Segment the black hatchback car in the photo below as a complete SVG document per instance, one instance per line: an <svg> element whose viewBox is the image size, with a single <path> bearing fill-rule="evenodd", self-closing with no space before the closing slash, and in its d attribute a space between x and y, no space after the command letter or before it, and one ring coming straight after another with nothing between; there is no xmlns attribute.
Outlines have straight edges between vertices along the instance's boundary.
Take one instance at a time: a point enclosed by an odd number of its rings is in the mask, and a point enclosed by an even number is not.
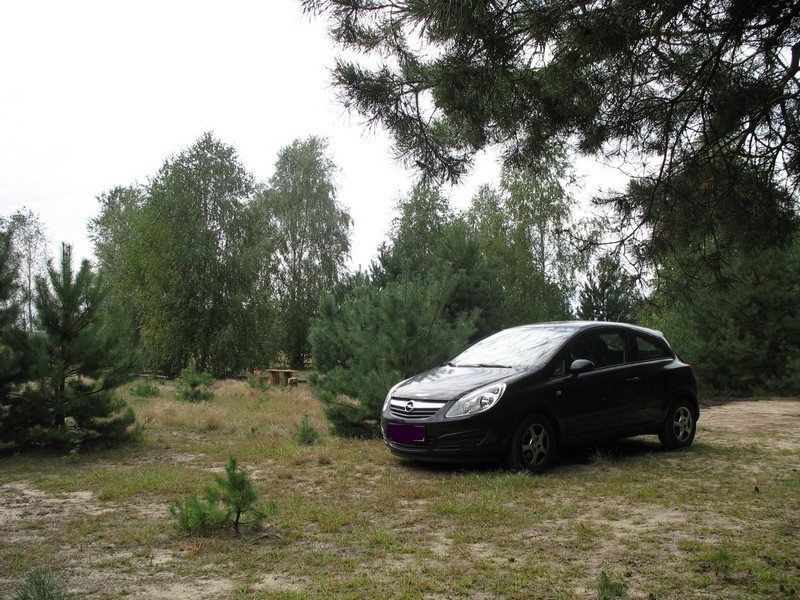
<svg viewBox="0 0 800 600"><path fill-rule="evenodd" d="M381 414L381 428L384 441L394 454L408 459L433 461L505 459L509 467L527 469L539 473L551 464L559 447L646 434L657 434L663 446L670 449L689 446L694 439L699 412L695 377L691 366L681 361L662 334L651 329L620 323L571 321L527 325L499 331L473 344L442 365L398 383L388 392Z"/></svg>

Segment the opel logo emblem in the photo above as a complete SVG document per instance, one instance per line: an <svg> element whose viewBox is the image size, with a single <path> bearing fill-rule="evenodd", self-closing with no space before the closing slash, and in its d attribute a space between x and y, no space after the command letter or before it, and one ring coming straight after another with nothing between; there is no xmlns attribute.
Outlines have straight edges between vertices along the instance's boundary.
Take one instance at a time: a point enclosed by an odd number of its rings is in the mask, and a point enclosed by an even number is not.
<svg viewBox="0 0 800 600"><path fill-rule="evenodd" d="M414 401L409 401L405 406L405 410L407 413L411 413L413 411L414 407L415 406Z"/></svg>

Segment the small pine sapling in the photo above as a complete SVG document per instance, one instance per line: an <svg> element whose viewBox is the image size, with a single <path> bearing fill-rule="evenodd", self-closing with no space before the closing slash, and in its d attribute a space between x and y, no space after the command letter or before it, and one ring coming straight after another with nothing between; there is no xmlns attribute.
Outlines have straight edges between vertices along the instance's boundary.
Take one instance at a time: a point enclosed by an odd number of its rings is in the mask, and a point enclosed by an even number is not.
<svg viewBox="0 0 800 600"><path fill-rule="evenodd" d="M134 396L144 398L159 397L159 389L155 386L151 377L148 377L146 380L137 382L132 384L129 391Z"/></svg>
<svg viewBox="0 0 800 600"><path fill-rule="evenodd" d="M598 592L598 600L610 600L614 598L622 598L626 593L626 587L625 583L611 580L607 574L603 571L601 571L597 584Z"/></svg>
<svg viewBox="0 0 800 600"><path fill-rule="evenodd" d="M235 457L230 457L225 469L225 475L214 475L215 486L207 486L204 491L204 498L200 499L196 494L189 495L185 501L175 500L170 507L170 514L176 519L179 530L198 535L206 535L231 523L235 531L239 535L241 526L259 527L266 516L266 512L257 506L258 494L247 472L239 468Z"/></svg>
<svg viewBox="0 0 800 600"><path fill-rule="evenodd" d="M231 456L225 468L225 476L215 475L214 480L218 488L207 488L206 492L208 499L223 503L227 520L233 523L235 531L239 535L240 525L251 525L257 528L263 521L266 515L255 506L258 499L258 494L247 472L238 468L237 459Z"/></svg>
<svg viewBox="0 0 800 600"><path fill-rule="evenodd" d="M296 430L296 440L299 445L313 445L319 441L319 432L310 424L309 415L305 414L301 420L300 424L295 426Z"/></svg>
<svg viewBox="0 0 800 600"><path fill-rule="evenodd" d="M190 359L188 366L182 371L178 381L179 387L176 395L181 399L192 402L199 402L213 399L213 393L208 389L213 381L212 375L207 372L197 370L195 359Z"/></svg>
<svg viewBox="0 0 800 600"><path fill-rule="evenodd" d="M28 573L25 581L14 597L14 600L78 600L76 596L67 591L66 587L62 580L56 575L47 571L35 570Z"/></svg>

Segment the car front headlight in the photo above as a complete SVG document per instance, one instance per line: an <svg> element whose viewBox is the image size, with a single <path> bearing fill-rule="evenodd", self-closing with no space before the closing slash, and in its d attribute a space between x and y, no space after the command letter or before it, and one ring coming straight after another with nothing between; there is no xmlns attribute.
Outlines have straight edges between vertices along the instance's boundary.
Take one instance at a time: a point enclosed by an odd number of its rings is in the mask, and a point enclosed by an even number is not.
<svg viewBox="0 0 800 600"><path fill-rule="evenodd" d="M470 416L488 410L497 403L505 391L506 387L506 383L499 383L477 390L466 395L457 401L447 412L445 417L450 418L454 418Z"/></svg>
<svg viewBox="0 0 800 600"><path fill-rule="evenodd" d="M386 410L389 405L392 396L395 391L403 382L401 381L394 385L388 392L385 398L381 412L382 415Z"/></svg>

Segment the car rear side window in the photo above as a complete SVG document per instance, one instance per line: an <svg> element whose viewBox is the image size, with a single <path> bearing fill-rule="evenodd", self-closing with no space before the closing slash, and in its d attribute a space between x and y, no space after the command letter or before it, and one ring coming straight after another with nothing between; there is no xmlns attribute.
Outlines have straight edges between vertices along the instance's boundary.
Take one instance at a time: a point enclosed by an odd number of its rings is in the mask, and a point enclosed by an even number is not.
<svg viewBox="0 0 800 600"><path fill-rule="evenodd" d="M620 332L592 332L582 336L573 343L570 349L571 355L570 360L584 359L589 360L598 368L612 366L624 363L627 359L626 344L626 336Z"/></svg>
<svg viewBox="0 0 800 600"><path fill-rule="evenodd" d="M650 339L637 335L635 336L638 353L638 360L644 361L647 360L653 360L665 358L672 358L672 354L666 346L666 345L655 339Z"/></svg>

